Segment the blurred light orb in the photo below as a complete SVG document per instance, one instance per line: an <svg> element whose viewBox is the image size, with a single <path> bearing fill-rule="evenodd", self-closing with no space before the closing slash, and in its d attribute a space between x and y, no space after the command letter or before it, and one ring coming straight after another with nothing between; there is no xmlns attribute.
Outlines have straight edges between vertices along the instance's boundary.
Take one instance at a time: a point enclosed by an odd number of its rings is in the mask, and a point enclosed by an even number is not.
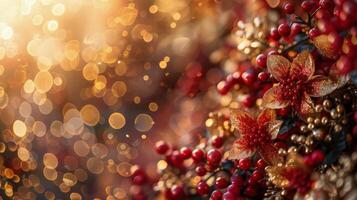
<svg viewBox="0 0 357 200"><path fill-rule="evenodd" d="M1 29L1 38L5 40L8 40L12 38L14 33L12 28L10 26L4 25L3 26Z"/></svg>
<svg viewBox="0 0 357 200"><path fill-rule="evenodd" d="M58 28L58 22L55 20L51 20L49 21L48 21L47 25L47 29L52 32L57 30Z"/></svg>
<svg viewBox="0 0 357 200"><path fill-rule="evenodd" d="M52 8L52 14L55 16L60 16L64 14L65 10L65 5L61 3L57 3L59 4L55 4Z"/></svg>
<svg viewBox="0 0 357 200"><path fill-rule="evenodd" d="M23 121L17 120L13 123L13 132L14 132L16 136L20 137L24 137L26 134L27 129L26 125Z"/></svg>
<svg viewBox="0 0 357 200"><path fill-rule="evenodd" d="M154 122L151 116L147 114L142 113L142 114L137 115L134 122L135 123L135 127L138 131L143 132L149 131L152 128L154 124Z"/></svg>

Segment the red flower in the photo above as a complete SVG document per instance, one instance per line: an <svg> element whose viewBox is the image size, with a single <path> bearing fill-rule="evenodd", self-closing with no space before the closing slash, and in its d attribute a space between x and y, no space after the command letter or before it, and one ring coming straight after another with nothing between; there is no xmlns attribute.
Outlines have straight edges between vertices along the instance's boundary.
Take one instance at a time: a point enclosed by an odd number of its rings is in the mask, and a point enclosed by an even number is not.
<svg viewBox="0 0 357 200"><path fill-rule="evenodd" d="M268 109L264 109L255 120L249 113L242 110L232 110L231 114L231 118L232 124L237 131L237 135L238 139L234 143L229 153L229 159L241 159L246 158L251 156L257 151L263 159L270 164L280 162L280 158L277 154L277 149L273 146L272 142L277 136L280 127L283 121L276 120L276 114L274 110Z"/></svg>
<svg viewBox="0 0 357 200"><path fill-rule="evenodd" d="M267 64L268 70L279 83L266 92L263 97L263 105L268 108L275 109L283 108L291 105L298 113L303 114L311 113L313 104L310 97L320 97L328 94L335 90L337 86L336 83L327 77L320 75L313 76L315 71L315 66L313 58L308 51L303 51L302 53L298 54L291 64L285 57L278 55L270 55L267 60Z"/></svg>

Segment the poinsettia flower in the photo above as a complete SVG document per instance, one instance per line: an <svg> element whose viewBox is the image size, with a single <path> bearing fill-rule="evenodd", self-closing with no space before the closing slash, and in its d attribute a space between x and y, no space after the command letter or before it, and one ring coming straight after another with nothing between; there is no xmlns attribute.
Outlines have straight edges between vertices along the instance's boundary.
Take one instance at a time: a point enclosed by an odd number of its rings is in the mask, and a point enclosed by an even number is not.
<svg viewBox="0 0 357 200"><path fill-rule="evenodd" d="M250 157L256 152L267 162L271 164L280 162L280 157L278 156L276 148L273 146L272 141L276 138L280 128L282 121L276 119L276 114L274 110L270 109L266 109L261 112L257 118L255 118L248 113L242 110L231 110L231 120L233 127L237 130L236 134L238 138L233 144L232 149L230 150L228 158L231 159L241 159L245 158Z"/></svg>
<svg viewBox="0 0 357 200"><path fill-rule="evenodd" d="M279 55L270 55L267 60L267 64L268 70L279 83L275 85L264 94L263 99L263 106L268 108L275 109L283 108L289 106L293 107L299 114L307 114L313 112L312 107L313 103L310 97L320 97L328 94L335 90L338 85L328 77L320 75L314 75L315 69L314 61L312 55L307 51L303 51L302 53L298 54L292 63L284 57Z"/></svg>

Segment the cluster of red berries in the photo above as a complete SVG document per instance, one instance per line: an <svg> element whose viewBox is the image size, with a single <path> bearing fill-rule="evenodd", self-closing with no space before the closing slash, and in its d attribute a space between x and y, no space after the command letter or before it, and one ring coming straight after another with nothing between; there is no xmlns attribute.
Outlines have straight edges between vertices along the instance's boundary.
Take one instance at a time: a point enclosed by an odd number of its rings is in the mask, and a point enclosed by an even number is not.
<svg viewBox="0 0 357 200"><path fill-rule="evenodd" d="M193 191L188 186L181 182L179 182L166 190L165 194L167 199L177 200L182 199L189 199L192 195L209 197L212 200L236 200L245 199L245 197L255 198L259 198L263 196L266 186L265 172L264 169L266 166L264 160L260 159L254 161L250 158L242 159L235 162L223 159L221 151L224 143L224 138L218 136L214 136L210 139L209 148L211 149L204 149L200 148L192 149L188 147L183 147L179 150L171 149L168 144L163 141L158 141L156 144L156 150L158 154L165 155L167 163L173 168L179 169L178 176L183 176L186 174L195 174L192 176L197 176L201 177L201 181L199 181ZM189 165L185 165L183 161L192 159ZM213 181L210 180L214 180L213 184L208 185Z"/></svg>
<svg viewBox="0 0 357 200"><path fill-rule="evenodd" d="M284 13L291 16L292 20L290 24L286 23L279 24L278 28L272 28L270 35L270 39L277 41L281 38L283 38L287 41L294 40L295 36L299 34L303 34L307 33L307 38L313 41L317 37L321 35L325 35L327 39L326 40L330 52L329 59L334 59L337 68L341 74L347 74L353 70L357 70L356 50L357 44L355 41L357 36L357 29L356 25L357 19L357 13L353 11L357 9L357 2L352 0L303 0L300 6L290 2L283 4L282 9ZM303 14L307 14L307 19L305 20L297 14L302 10Z"/></svg>

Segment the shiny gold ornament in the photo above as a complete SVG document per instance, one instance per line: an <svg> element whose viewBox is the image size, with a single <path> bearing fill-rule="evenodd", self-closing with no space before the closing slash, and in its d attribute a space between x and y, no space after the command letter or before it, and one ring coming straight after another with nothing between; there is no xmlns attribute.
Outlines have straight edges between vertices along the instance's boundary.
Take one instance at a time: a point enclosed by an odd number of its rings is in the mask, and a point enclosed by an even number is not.
<svg viewBox="0 0 357 200"><path fill-rule="evenodd" d="M318 140L322 140L324 138L325 134L325 132L321 129L315 129L312 131L312 135Z"/></svg>
<svg viewBox="0 0 357 200"><path fill-rule="evenodd" d="M329 110L331 108L332 104L330 100L324 100L323 103L323 107L327 110Z"/></svg>

